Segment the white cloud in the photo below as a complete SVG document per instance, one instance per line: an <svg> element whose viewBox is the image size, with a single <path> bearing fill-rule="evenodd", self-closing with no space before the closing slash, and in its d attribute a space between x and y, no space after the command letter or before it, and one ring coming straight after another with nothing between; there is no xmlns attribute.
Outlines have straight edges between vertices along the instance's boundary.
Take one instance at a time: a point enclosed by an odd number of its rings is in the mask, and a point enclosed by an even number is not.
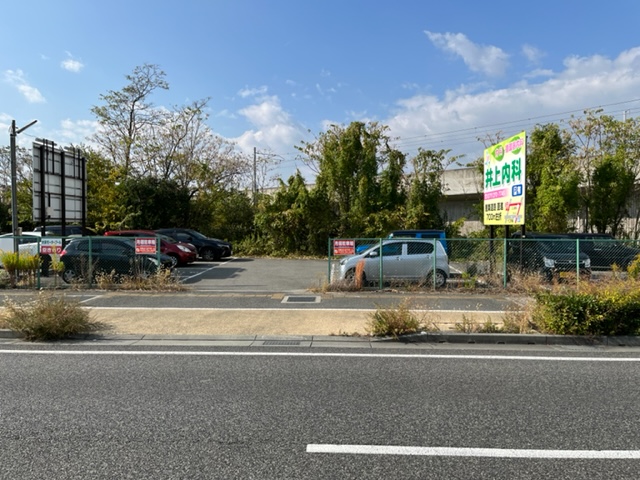
<svg viewBox="0 0 640 480"><path fill-rule="evenodd" d="M493 46L487 46L474 44L463 33L436 33L425 30L425 33L433 44L437 47L443 50L454 54L461 57L466 65L473 71L480 72L490 76L499 76L504 73L508 65L508 55L500 48Z"/></svg>
<svg viewBox="0 0 640 480"><path fill-rule="evenodd" d="M636 100L640 89L640 47L625 51L613 59L597 55L590 57L569 57L564 61L565 69L557 74L547 70L537 70L539 81L533 82L520 79L508 87L496 90L463 87L447 91L443 96L429 95L417 95L397 101L395 113L383 123L390 127L392 137L399 138L398 147L408 152L419 147L431 149L452 149L452 154L466 153L469 161L481 155L483 146L476 139L502 131L507 134L531 128L538 123L557 123L570 117L564 112L576 112L577 116L585 109ZM621 105L614 109L622 110Z"/></svg>
<svg viewBox="0 0 640 480"><path fill-rule="evenodd" d="M295 125L290 116L282 107L277 96L267 96L260 99L260 102L243 108L238 112L255 128L243 133L240 137L233 139L245 153L252 152L254 147L271 150L275 152L289 150L291 146L298 144L303 137L300 129Z"/></svg>
<svg viewBox="0 0 640 480"><path fill-rule="evenodd" d="M88 138L98 130L99 126L98 122L94 120L77 120L65 119L61 121L60 129L55 132L55 137L63 144L72 144L76 145L83 144L87 144Z"/></svg>
<svg viewBox="0 0 640 480"><path fill-rule="evenodd" d="M63 60L61 63L61 67L66 70L71 72L76 73L80 72L84 67L84 64L77 60L73 59L69 59Z"/></svg>
<svg viewBox="0 0 640 480"><path fill-rule="evenodd" d="M269 89L265 86L261 86L261 87L250 89L251 88L246 88L239 91L238 94L241 98L245 98L254 96L258 96L265 95Z"/></svg>
<svg viewBox="0 0 640 480"><path fill-rule="evenodd" d="M522 46L522 53L527 59L530 63L536 64L544 57L544 53L536 47L526 44Z"/></svg>
<svg viewBox="0 0 640 480"><path fill-rule="evenodd" d="M43 103L46 101L38 89L28 84L22 71L23 70L6 70L4 73L4 77L5 81L16 88L25 98L30 103Z"/></svg>

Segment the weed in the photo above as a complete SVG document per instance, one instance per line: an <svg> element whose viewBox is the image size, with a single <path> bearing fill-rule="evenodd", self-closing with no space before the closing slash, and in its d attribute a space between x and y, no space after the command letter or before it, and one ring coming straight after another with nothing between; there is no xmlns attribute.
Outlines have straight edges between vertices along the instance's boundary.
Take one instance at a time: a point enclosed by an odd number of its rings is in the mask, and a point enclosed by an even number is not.
<svg viewBox="0 0 640 480"><path fill-rule="evenodd" d="M92 320L88 310L80 306L78 302L69 300L64 296L55 296L51 294L40 293L34 301L18 304L8 299L4 302L5 310L2 323L29 341L38 341L55 340L78 334L94 332L106 328L105 324Z"/></svg>
<svg viewBox="0 0 640 480"><path fill-rule="evenodd" d="M376 336L391 336L395 338L401 335L416 333L423 330L423 323L410 309L405 301L396 306L389 308L382 308L378 307L375 312L370 315L370 320L367 329L370 334Z"/></svg>

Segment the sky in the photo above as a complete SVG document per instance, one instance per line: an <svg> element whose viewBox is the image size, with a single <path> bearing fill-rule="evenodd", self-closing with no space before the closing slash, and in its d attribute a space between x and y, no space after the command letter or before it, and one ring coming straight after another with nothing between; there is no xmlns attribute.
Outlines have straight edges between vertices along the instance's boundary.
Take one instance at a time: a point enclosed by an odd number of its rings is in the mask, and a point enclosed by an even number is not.
<svg viewBox="0 0 640 480"><path fill-rule="evenodd" d="M503 132L505 137L547 122L561 123L590 109L598 108L620 120L640 114L640 3L636 0L540 0L536 2L397 0L392 2L352 0L185 0L178 2L140 0L97 2L82 0L32 0L3 4L1 34L5 41L0 56L0 131L0 146L9 145L9 127L13 119L19 128L37 118L38 122L18 136L18 145L29 147L35 138L45 138L62 145L85 143L98 126L90 108L101 104L100 96L126 86L125 76L144 63L156 64L165 72L170 90L157 92L150 99L157 107L183 105L208 97L209 128L252 157L254 149L274 162L274 171L285 179L299 168L307 180L313 180L294 146L314 140L332 124L346 126L353 121L376 122L388 126L393 146L412 156L419 149L448 149L468 162L482 156L484 145L477 139Z"/></svg>

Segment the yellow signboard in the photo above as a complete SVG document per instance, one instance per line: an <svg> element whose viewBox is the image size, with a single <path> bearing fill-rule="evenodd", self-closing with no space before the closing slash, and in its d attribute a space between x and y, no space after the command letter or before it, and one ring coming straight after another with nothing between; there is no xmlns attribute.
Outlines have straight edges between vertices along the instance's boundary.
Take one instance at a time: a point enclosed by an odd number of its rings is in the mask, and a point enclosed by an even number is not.
<svg viewBox="0 0 640 480"><path fill-rule="evenodd" d="M484 150L484 216L483 220L485 225L521 225L525 223L526 151L526 134L524 131L508 139Z"/></svg>

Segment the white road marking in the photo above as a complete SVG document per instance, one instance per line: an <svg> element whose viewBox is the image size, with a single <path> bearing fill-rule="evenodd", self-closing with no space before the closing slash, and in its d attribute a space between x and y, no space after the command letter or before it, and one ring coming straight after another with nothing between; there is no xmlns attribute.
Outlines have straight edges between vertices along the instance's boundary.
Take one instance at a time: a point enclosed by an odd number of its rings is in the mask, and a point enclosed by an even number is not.
<svg viewBox="0 0 640 480"><path fill-rule="evenodd" d="M222 262L218 264L205 269L195 274L185 277L180 277L180 281L189 280L195 278L201 275L214 269L219 266L224 265L234 260L234 258L230 258L230 259L224 262Z"/></svg>
<svg viewBox="0 0 640 480"><path fill-rule="evenodd" d="M306 453L322 453L368 455L402 455L425 456L468 457L515 458L538 459L640 459L640 450L556 450L475 448L431 447L401 446L365 445L308 444Z"/></svg>
<svg viewBox="0 0 640 480"><path fill-rule="evenodd" d="M509 361L513 360L524 361L588 362L603 363L613 362L620 363L640 363L640 358L628 358L606 357L601 358L583 357L518 356L480 355L457 355L435 354L422 354L418 355L406 354L351 353L278 352L262 351L169 351L135 350L24 350L2 349L0 354L33 355L103 355L126 356L248 356L275 357L326 357L361 358L418 359L422 360L439 359L488 360ZM261 341L265 339L257 339L253 341Z"/></svg>

